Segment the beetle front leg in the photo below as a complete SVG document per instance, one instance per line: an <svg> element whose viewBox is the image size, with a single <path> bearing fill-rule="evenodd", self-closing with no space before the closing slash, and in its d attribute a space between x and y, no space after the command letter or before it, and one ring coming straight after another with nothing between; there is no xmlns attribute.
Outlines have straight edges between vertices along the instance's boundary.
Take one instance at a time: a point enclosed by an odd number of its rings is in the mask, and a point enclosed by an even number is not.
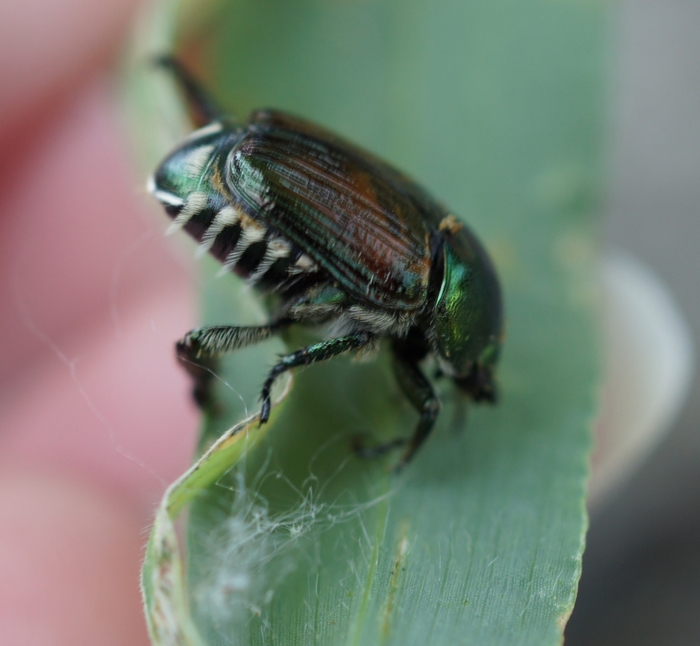
<svg viewBox="0 0 700 646"><path fill-rule="evenodd" d="M401 388L420 415L420 420L412 436L407 442L407 446L401 458L396 467L397 471L408 464L430 433L439 414L441 406L440 401L430 383L416 363L403 357L395 352L394 373Z"/></svg>
<svg viewBox="0 0 700 646"><path fill-rule="evenodd" d="M286 319L264 326L215 326L198 328L186 334L176 345L176 355L179 362L194 380L193 396L199 407L204 408L210 401L211 383L215 373L217 359L224 354L261 342L269 338L292 322Z"/></svg>
<svg viewBox="0 0 700 646"><path fill-rule="evenodd" d="M262 407L260 417L261 424L266 422L269 418L271 407L270 395L272 386L276 378L283 373L295 367L304 366L317 362L326 360L349 351L359 349L368 344L375 338L374 334L364 331L360 331L346 336L320 342L281 357L280 361L272 368L265 382L261 393Z"/></svg>
<svg viewBox="0 0 700 646"><path fill-rule="evenodd" d="M405 343L395 343L394 348L394 372L398 383L402 390L421 417L413 435L409 438L400 437L380 445L367 447L357 445L356 450L361 457L372 458L379 457L401 446L407 446L395 469L397 472L408 464L430 433L440 411L440 402L432 386L419 367L417 359Z"/></svg>

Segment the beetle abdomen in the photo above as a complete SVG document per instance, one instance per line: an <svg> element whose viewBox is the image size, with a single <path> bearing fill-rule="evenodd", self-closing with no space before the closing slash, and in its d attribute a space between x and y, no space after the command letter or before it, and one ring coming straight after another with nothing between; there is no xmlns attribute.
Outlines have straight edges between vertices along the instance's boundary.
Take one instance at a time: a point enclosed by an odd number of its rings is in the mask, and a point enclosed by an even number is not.
<svg viewBox="0 0 700 646"><path fill-rule="evenodd" d="M318 265L297 246L287 240L258 220L251 217L235 206L227 205L217 213L199 235L192 235L199 241L201 252L209 252L222 263L222 271L231 271L244 278L251 284L259 284L266 287L279 287L300 274L310 274L318 271Z"/></svg>
<svg viewBox="0 0 700 646"><path fill-rule="evenodd" d="M297 245L288 240L267 224L245 212L226 195L220 179L216 146L209 145L198 146L194 140L191 145L177 152L173 159L173 166L178 172L174 181L166 173L166 167L161 168L151 181L150 190L166 203L166 211L174 218L168 232L182 228L199 243L199 253L209 252L223 264L222 271L230 271L265 289L283 288L303 274L312 274L319 271L317 263Z"/></svg>

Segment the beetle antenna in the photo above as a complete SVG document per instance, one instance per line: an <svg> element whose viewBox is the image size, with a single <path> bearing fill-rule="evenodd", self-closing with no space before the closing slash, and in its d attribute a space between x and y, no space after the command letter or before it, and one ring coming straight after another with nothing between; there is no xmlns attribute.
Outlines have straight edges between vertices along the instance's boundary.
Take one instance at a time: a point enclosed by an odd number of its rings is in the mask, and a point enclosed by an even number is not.
<svg viewBox="0 0 700 646"><path fill-rule="evenodd" d="M171 72L187 100L192 118L197 127L201 127L218 120L222 119L222 113L215 104L210 95L179 60L171 55L160 55L153 58L154 65L164 68Z"/></svg>

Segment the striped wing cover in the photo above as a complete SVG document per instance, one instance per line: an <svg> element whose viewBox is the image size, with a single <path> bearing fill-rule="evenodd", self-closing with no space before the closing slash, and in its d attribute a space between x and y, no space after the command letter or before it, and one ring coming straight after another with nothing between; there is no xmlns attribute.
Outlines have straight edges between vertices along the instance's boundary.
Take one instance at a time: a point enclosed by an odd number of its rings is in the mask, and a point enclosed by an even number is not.
<svg viewBox="0 0 700 646"><path fill-rule="evenodd" d="M386 309L409 310L419 308L426 300L430 266L429 230L420 204L400 180L402 176L353 146L317 127L279 112L261 111L253 115L247 133L229 155L227 170L227 182L236 199L250 214L260 214L265 222L299 245L355 297Z"/></svg>

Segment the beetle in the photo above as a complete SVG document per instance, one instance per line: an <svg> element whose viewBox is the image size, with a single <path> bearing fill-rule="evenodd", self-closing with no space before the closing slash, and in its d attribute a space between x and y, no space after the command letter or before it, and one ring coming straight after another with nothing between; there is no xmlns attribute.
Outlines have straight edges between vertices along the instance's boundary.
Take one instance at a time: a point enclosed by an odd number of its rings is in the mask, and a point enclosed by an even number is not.
<svg viewBox="0 0 700 646"><path fill-rule="evenodd" d="M190 73L175 58L165 57L158 62L173 73L186 98L197 129L163 161L149 180L149 189L173 219L169 230L183 229L223 264L222 271L233 271L270 298L270 323L259 326L211 326L192 330L175 346L178 359L194 379L194 395L200 406L207 406L213 365L218 356L269 338L292 324L316 325L334 322L335 335L280 357L262 386L260 424L269 420L271 385L283 372L371 346L386 338L390 342L396 381L420 417L413 434L373 447L355 447L362 456L377 456L403 446L397 469L408 463L430 434L440 410L440 400L419 365L429 355L436 357L439 373L448 377L473 401L496 402L494 374L503 339L503 310L500 284L490 258L473 233L413 180L383 161L324 128L280 111L266 109L253 111L244 124L222 115Z"/></svg>

